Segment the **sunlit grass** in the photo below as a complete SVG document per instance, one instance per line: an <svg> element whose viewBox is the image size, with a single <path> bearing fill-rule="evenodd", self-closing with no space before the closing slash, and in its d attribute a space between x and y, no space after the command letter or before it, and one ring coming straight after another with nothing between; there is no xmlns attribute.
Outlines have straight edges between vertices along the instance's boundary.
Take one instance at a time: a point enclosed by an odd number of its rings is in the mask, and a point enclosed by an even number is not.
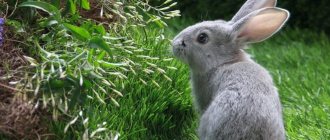
<svg viewBox="0 0 330 140"><path fill-rule="evenodd" d="M195 120L196 117L194 113L190 96L189 77L189 69L174 59L171 60L161 61L154 61L155 64L162 68L166 68L167 74L171 80L167 79L163 74L152 74L153 77L144 85L139 79L139 75L128 74L128 79L121 85L125 88L120 87L124 96L124 97L117 99L121 107L117 107L110 103L105 105L101 105L93 100L87 101L82 110L87 114L83 114L84 118L89 118L88 123L89 128L96 129L98 125L107 124L102 127L113 130L114 134L117 130L120 135L120 139L172 139L177 138L196 139L195 130L197 125ZM161 59L164 58L171 57L169 41L156 41L159 33L156 29L152 29L147 31L147 38L143 37L143 31L140 36L136 35L137 44L143 45L146 48L150 49L150 53L149 56L156 56ZM77 135L83 132L72 133L72 131L68 131L68 133L64 133L66 122L53 122L51 126L52 132L54 132L58 139L81 139L82 135ZM71 130L80 131L78 130L84 131L84 129L77 126L73 126L74 129L68 128ZM108 135L110 134L101 134L102 135ZM159 88L156 83L160 86Z"/></svg>
<svg viewBox="0 0 330 140"><path fill-rule="evenodd" d="M330 54L330 46L329 40L326 36L322 36L307 31L292 30L282 32L266 42L253 45L248 50L254 59L269 70L273 76L280 93L283 108L286 131L288 139L330 139L330 117L329 111L330 101L330 88L328 85L330 81L329 73L330 69ZM197 139L196 132L198 118L193 109L190 95L189 78L188 68L179 62L175 60L168 62L159 62L158 65L163 66L175 66L179 70L171 70L167 73L173 81L167 81L162 77L157 76L153 78L160 83L160 89L152 84L143 85L138 82L132 76L126 84L125 96L119 100L121 107L117 108L110 104L102 107L96 106L91 102L85 106L89 113L87 115L90 119L89 123L95 126L105 120L108 125L107 129L118 130L121 135L120 139ZM150 37L150 42L145 42L147 47L153 50L152 53L162 56L168 56L168 45L154 43ZM67 138L78 137L73 134L62 134L64 124L54 123L53 126L55 132L59 138Z"/></svg>
<svg viewBox="0 0 330 140"><path fill-rule="evenodd" d="M283 107L285 124L287 135L289 139L330 139L330 85L329 87L330 80L329 74L330 70L330 55L328 54L330 50L330 42L328 37L308 31L292 30L291 31L283 32L276 37L264 43L256 45L249 50L258 62L267 68L271 72L279 90Z"/></svg>

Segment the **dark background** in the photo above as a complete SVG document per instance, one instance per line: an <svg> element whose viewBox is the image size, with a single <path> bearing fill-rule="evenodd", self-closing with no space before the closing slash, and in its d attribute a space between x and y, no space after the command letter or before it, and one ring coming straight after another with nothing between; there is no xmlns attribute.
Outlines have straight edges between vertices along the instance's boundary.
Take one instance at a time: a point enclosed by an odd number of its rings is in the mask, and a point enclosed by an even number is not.
<svg viewBox="0 0 330 140"><path fill-rule="evenodd" d="M330 0L278 0L278 5L276 6L286 9L290 11L291 17L288 23L290 27L297 28L314 30L324 32L330 35ZM243 4L247 0L178 0L178 7L181 11L183 17L192 18L198 21L207 20L224 19L229 20L238 10Z"/></svg>

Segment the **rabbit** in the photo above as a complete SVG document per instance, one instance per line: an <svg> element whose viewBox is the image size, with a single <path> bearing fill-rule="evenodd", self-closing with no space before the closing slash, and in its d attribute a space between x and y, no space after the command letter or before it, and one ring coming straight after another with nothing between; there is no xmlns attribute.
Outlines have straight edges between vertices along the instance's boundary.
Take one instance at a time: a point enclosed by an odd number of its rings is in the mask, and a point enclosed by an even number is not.
<svg viewBox="0 0 330 140"><path fill-rule="evenodd" d="M192 90L192 94L196 108L200 115L200 120L198 130L198 135L201 140L282 140L286 139L282 115L281 105L278 92L268 71L260 65L253 61L250 57L244 50L248 44L260 42L265 40L273 35L283 27L289 18L290 14L287 10L275 7L277 0L247 0L234 17L229 21L220 20L210 21L205 21L186 28L175 37L172 42L172 48L174 56L189 66L190 70Z"/></svg>

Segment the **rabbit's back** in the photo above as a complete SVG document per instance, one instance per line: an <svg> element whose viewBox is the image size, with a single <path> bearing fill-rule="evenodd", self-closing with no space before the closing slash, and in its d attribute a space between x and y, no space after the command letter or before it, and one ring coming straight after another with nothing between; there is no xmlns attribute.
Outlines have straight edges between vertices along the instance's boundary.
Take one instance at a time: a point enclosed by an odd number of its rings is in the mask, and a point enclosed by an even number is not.
<svg viewBox="0 0 330 140"><path fill-rule="evenodd" d="M200 138L208 139L212 140L217 139L229 139L233 140L240 139L250 139L256 140L260 139L275 140L280 140L285 139L284 129L281 112L281 107L277 91L272 81L270 74L262 67L252 61L248 61L246 62L241 62L233 64L229 66L223 67L215 71L213 78L209 79L211 83L215 83L213 89L217 89L213 94L213 98L206 109L201 118L200 126L199 128Z"/></svg>

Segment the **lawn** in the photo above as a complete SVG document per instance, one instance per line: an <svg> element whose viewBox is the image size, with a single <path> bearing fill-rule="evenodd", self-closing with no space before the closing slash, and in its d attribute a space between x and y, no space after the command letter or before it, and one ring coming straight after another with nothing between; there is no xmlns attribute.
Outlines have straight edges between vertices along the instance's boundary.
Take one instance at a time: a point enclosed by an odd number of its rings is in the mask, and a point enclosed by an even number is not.
<svg viewBox="0 0 330 140"><path fill-rule="evenodd" d="M280 93L283 108L286 132L289 139L330 139L330 134L330 88L329 84L330 80L329 74L330 70L330 57L328 53L330 50L330 42L328 37L308 31L293 30L283 32L267 42L256 45L251 49L249 51L254 57L256 61L268 69L272 74Z"/></svg>
<svg viewBox="0 0 330 140"><path fill-rule="evenodd" d="M265 67L270 71L279 90L283 107L286 132L288 139L321 139L325 140L330 138L330 74L330 55L327 54L330 52L330 41L327 36L309 31L286 29L266 42L253 45L247 50L256 61ZM156 81L159 81L159 87L151 84L145 85L135 82L134 77L129 77L130 81L125 84L126 88L124 97L119 100L121 107L117 108L110 104L105 106L95 106L93 102L84 105L89 112L86 117L90 118L89 123L93 125L101 124L105 120L108 129L120 131L120 139L197 139L196 132L198 117L194 112L190 95L191 90L189 84L189 72L187 67L180 62L173 60L172 61L160 62L157 65L165 67L171 66L179 69L168 71L168 75L172 80L172 82L164 80L164 78L159 76L154 77ZM155 43L152 37L145 43L145 47L151 48L151 55L156 55L161 57L170 55L169 50L170 46L166 43L160 44ZM52 125L53 132L61 139L80 138L75 133L63 134L64 124L55 121ZM173 27L174 31L169 32L169 36L173 36L178 29ZM150 32L148 36L153 36Z"/></svg>

